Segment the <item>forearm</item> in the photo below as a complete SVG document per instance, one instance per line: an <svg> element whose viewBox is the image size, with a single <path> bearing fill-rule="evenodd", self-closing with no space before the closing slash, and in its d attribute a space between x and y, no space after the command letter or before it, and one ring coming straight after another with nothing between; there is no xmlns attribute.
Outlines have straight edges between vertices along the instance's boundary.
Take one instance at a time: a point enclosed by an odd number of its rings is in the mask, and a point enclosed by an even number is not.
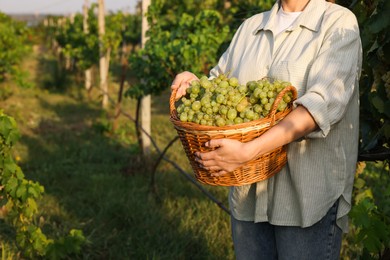
<svg viewBox="0 0 390 260"><path fill-rule="evenodd" d="M269 152L276 148L292 142L304 136L313 131L318 127L315 121L311 115L304 106L299 106L293 110L282 120L259 137L247 143L246 142L246 147L253 156L251 159L253 159L261 155Z"/></svg>

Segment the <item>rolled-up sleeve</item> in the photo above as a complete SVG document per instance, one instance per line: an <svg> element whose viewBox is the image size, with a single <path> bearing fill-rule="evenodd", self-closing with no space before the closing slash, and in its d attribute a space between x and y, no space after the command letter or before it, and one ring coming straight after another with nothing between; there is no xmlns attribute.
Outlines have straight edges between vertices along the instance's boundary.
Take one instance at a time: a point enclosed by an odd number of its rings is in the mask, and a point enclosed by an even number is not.
<svg viewBox="0 0 390 260"><path fill-rule="evenodd" d="M302 105L308 110L318 125L318 129L305 137L309 138L323 138L327 136L333 125L341 120L345 112L349 102L356 88L360 72L359 60L361 49L358 24L354 16L351 15L343 17L337 21L327 35L315 61L309 72L306 93L297 99L294 103L295 106Z"/></svg>

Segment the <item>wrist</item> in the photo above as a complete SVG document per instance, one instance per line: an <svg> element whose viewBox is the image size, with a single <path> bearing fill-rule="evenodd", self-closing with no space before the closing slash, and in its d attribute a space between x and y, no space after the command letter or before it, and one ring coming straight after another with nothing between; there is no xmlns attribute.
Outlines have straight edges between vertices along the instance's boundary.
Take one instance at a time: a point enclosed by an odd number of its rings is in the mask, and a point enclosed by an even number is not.
<svg viewBox="0 0 390 260"><path fill-rule="evenodd" d="M263 153L261 147L262 149L262 145L260 145L260 137L246 143L244 143L244 151L246 151L247 157L247 162L248 162L255 159Z"/></svg>

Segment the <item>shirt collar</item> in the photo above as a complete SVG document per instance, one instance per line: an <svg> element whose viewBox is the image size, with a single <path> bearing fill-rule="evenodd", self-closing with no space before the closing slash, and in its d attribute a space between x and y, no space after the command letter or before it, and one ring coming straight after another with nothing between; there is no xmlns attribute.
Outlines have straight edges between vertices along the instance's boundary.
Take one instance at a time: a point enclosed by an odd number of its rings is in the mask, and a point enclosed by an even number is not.
<svg viewBox="0 0 390 260"><path fill-rule="evenodd" d="M327 7L326 6L327 4L325 0L310 0L306 7L298 18L291 30L294 30L296 27L301 26L305 27L313 31L319 31L321 21L324 13ZM261 23L253 32L253 34L257 34L260 30L269 30L274 31L274 28L276 28L276 16L280 6L280 1L277 1L273 6L270 11L264 13L264 18Z"/></svg>

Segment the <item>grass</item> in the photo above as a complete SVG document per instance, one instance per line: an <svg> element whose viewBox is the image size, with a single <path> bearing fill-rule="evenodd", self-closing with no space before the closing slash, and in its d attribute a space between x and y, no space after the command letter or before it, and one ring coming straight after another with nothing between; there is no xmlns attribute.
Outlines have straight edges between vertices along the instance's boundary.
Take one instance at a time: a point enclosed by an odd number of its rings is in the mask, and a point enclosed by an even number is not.
<svg viewBox="0 0 390 260"><path fill-rule="evenodd" d="M14 155L27 178L37 181L45 187L45 194L39 204L38 224L49 238L57 238L66 234L73 228L81 229L88 240L81 254L71 259L233 259L233 251L230 233L229 216L200 192L197 188L180 175L178 171L165 161L161 162L156 171L156 193L151 192L151 167L154 163L157 155L154 150L148 162L140 156L133 124L127 117L121 117L118 129L113 133L109 131L112 121L109 117L113 111L101 112L97 89L93 91L92 98L88 99L83 87L68 79L69 85L56 85L56 78L65 79L49 69L57 68L52 57L35 53L25 61L30 71L31 81L35 82L35 87L30 89L22 89L7 83L8 88L12 89L12 95L0 102L0 109L16 119L22 135L14 150ZM157 97L153 97L152 128L152 135L161 150L176 135L169 119L168 102L169 92ZM11 228L0 220L0 240L4 241L0 249L4 258L15 259L19 258L17 250L12 242L14 234ZM189 173L190 167L178 141L170 149L166 156L180 165ZM226 205L227 188L205 187ZM127 112L134 116L135 100L126 99L123 105ZM116 84L112 83L113 90L118 88Z"/></svg>

